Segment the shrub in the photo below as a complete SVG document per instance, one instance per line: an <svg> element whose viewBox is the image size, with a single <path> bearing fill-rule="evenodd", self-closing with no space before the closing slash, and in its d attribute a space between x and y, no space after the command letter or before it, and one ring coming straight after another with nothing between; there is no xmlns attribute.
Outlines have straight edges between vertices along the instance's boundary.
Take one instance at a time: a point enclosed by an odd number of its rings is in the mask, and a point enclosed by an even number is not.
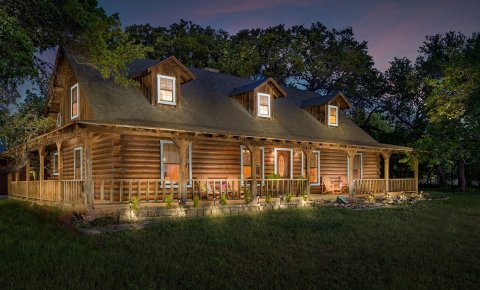
<svg viewBox="0 0 480 290"><path fill-rule="evenodd" d="M287 195L286 193L286 202L289 203L290 203L293 197L293 194L292 193L288 193Z"/></svg>
<svg viewBox="0 0 480 290"><path fill-rule="evenodd" d="M139 209L139 201L137 197L133 197L129 204L130 205L130 209L136 211Z"/></svg>
<svg viewBox="0 0 480 290"><path fill-rule="evenodd" d="M224 206L225 205L227 204L227 198L226 194L221 194L220 198L219 203Z"/></svg>
<svg viewBox="0 0 480 290"><path fill-rule="evenodd" d="M193 206L194 208L198 208L199 206L199 199L198 195L194 195L193 200Z"/></svg>
<svg viewBox="0 0 480 290"><path fill-rule="evenodd" d="M168 195L165 199L166 207L168 209L170 209L174 207L173 204L173 197L169 195L169 197Z"/></svg>
<svg viewBox="0 0 480 290"><path fill-rule="evenodd" d="M250 189L246 188L244 192L244 198L245 204L248 204L252 202L252 195Z"/></svg>
<svg viewBox="0 0 480 290"><path fill-rule="evenodd" d="M281 179L281 176L278 174L273 173L269 175L265 178L270 179Z"/></svg>

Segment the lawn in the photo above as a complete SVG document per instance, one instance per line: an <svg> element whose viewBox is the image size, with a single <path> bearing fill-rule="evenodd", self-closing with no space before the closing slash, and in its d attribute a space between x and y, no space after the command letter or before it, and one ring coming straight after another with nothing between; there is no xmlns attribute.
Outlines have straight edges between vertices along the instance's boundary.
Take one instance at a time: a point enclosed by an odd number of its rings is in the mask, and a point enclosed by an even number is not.
<svg viewBox="0 0 480 290"><path fill-rule="evenodd" d="M450 200L420 202L415 205L395 208L358 211L338 208L319 208L288 210L249 215L197 219L167 220L146 229L98 236L87 236L80 234L58 222L60 213L9 200L0 200L0 289L104 289L205 288L228 289L267 288L310 289L314 288L375 289L477 288L480 281L480 191L465 193L448 193Z"/></svg>

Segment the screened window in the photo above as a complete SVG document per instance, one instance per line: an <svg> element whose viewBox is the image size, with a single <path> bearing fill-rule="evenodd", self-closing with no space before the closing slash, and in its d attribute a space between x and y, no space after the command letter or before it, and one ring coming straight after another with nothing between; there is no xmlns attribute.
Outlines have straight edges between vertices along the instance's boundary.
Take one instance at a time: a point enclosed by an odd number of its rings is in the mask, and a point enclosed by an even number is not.
<svg viewBox="0 0 480 290"><path fill-rule="evenodd" d="M53 153L53 175L57 175L59 174L58 171L58 152L54 152L56 153Z"/></svg>
<svg viewBox="0 0 480 290"><path fill-rule="evenodd" d="M328 125L333 126L338 126L338 107L336 106L329 105L328 108Z"/></svg>
<svg viewBox="0 0 480 290"><path fill-rule="evenodd" d="M363 172L362 167L362 154L356 154L353 163L353 179L362 179Z"/></svg>
<svg viewBox="0 0 480 290"><path fill-rule="evenodd" d="M319 185L320 183L320 151L315 151L311 153L310 161L310 165L309 172L310 176L309 180L311 185ZM304 160L305 156L302 152L302 165L303 163L302 170L302 175L306 177L306 161Z"/></svg>
<svg viewBox="0 0 480 290"><path fill-rule="evenodd" d="M251 152L245 146L241 146L241 179L251 179L252 177L251 156ZM259 178L263 179L264 177L264 148L260 148L260 149L257 153L257 161L258 163L256 167L256 172L257 178Z"/></svg>
<svg viewBox="0 0 480 290"><path fill-rule="evenodd" d="M83 159L82 152L82 148L80 147L78 147L74 149L74 179L77 180L82 180L83 178L83 166L82 157Z"/></svg>
<svg viewBox="0 0 480 290"><path fill-rule="evenodd" d="M71 119L74 119L78 117L79 115L79 90L78 83L71 87Z"/></svg>
<svg viewBox="0 0 480 290"><path fill-rule="evenodd" d="M270 95L268 94L258 93L258 116L263 117L269 117L271 116L270 107Z"/></svg>
<svg viewBox="0 0 480 290"><path fill-rule="evenodd" d="M173 77L163 76L161 75L157 75L158 95L158 103L176 105L175 84L175 80L177 80Z"/></svg>
<svg viewBox="0 0 480 290"><path fill-rule="evenodd" d="M169 141L161 141L161 179L172 180L177 185L180 175L180 158L179 149L173 142ZM191 144L187 153L187 174L186 179L191 179L191 170L190 166L191 162Z"/></svg>

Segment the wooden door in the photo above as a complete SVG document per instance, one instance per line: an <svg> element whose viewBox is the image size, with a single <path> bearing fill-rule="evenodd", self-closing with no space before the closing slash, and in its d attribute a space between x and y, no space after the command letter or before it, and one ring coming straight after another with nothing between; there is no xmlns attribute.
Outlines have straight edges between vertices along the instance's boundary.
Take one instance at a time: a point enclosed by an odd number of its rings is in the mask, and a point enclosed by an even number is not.
<svg viewBox="0 0 480 290"><path fill-rule="evenodd" d="M277 166L277 174L281 176L279 177L283 179L288 179L292 177L291 166L291 151L289 150L277 150L276 162Z"/></svg>

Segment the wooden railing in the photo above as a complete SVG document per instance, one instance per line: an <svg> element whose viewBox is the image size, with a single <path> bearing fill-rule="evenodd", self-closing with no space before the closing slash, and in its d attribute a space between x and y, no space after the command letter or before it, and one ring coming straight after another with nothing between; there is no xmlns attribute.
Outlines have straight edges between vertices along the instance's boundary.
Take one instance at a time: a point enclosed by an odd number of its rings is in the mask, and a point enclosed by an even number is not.
<svg viewBox="0 0 480 290"><path fill-rule="evenodd" d="M415 192L417 189L416 185L416 181L413 177L409 179L389 179L389 192Z"/></svg>
<svg viewBox="0 0 480 290"><path fill-rule="evenodd" d="M371 193L376 194L385 193L386 186L385 188L386 183L385 179L359 179L353 181L353 190L354 194L369 194Z"/></svg>
<svg viewBox="0 0 480 290"><path fill-rule="evenodd" d="M386 183L385 179L361 179L353 181L353 190L354 194L370 194L368 193L378 194L385 193L386 189ZM394 193L403 192L416 192L416 180L412 178L410 179L388 179L388 192Z"/></svg>
<svg viewBox="0 0 480 290"><path fill-rule="evenodd" d="M69 181L47 180L42 181L14 181L10 182L8 192L10 196L23 198L34 201L44 201L62 203L62 202L75 203L83 203L84 198L82 194L82 187L83 181L73 180Z"/></svg>
<svg viewBox="0 0 480 290"><path fill-rule="evenodd" d="M177 181L157 179L112 179L110 180L96 180L93 182L94 200L98 203L107 203L130 202L134 197L141 202L163 202L167 196L172 196L173 199L180 199ZM187 181L187 198L192 200L195 195L204 200L210 200L221 197L224 193L228 199L242 199L247 191L252 192L252 180L230 179L191 179ZM257 194L262 197L268 194L272 197L278 197L291 193L292 195L299 196L306 190L306 179L267 179L257 181Z"/></svg>

